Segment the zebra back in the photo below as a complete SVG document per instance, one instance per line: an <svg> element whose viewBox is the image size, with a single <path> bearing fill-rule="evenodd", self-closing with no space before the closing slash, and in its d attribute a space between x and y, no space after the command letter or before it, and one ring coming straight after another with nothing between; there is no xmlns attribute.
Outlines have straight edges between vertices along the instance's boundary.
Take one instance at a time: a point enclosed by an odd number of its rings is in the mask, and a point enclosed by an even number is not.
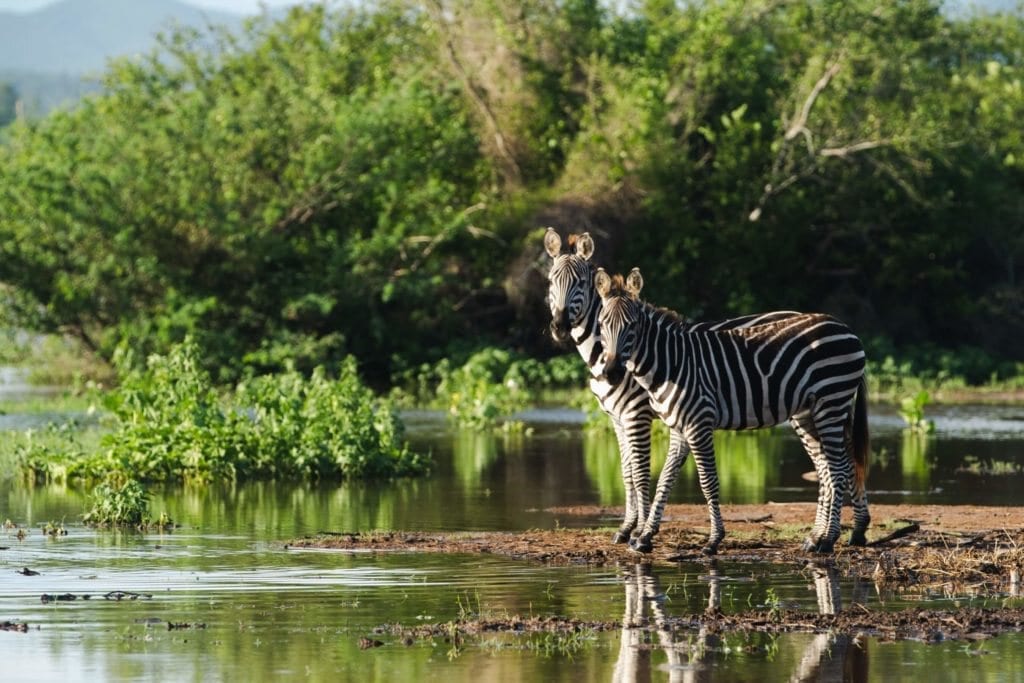
<svg viewBox="0 0 1024 683"><path fill-rule="evenodd" d="M826 314L785 311L745 317L746 325L690 324L668 309L660 309L638 299L642 281L636 269L628 278L612 279L601 271L595 276L602 301L601 334L606 344L604 372L622 365L648 390L655 410L671 424L709 419L714 427L736 429L755 428L781 423L803 410L826 409L847 410L862 381L866 357L861 342L846 325Z"/></svg>

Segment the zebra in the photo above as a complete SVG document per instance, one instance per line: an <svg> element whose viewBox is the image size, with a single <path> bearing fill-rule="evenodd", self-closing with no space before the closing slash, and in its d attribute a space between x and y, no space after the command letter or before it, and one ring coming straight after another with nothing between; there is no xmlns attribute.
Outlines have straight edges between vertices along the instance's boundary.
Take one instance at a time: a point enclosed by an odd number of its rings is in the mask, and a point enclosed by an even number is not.
<svg viewBox="0 0 1024 683"><path fill-rule="evenodd" d="M645 390L626 376L613 383L599 376L603 351L599 336L598 316L601 302L593 287L595 268L591 261L594 251L594 243L589 233L569 235L565 246L556 231L549 227L544 236L545 250L552 260L548 275L549 289L547 298L552 317L550 332L553 339L561 344L571 340L591 372L589 386L603 410L611 419L619 448L621 472L626 492L624 520L612 537L613 543L627 543L633 532L644 525L649 514L650 454L651 430L654 414Z"/></svg>
<svg viewBox="0 0 1024 683"><path fill-rule="evenodd" d="M864 546L870 517L864 488L869 450L866 401L865 356L862 344L846 325L826 314L810 313L791 315L767 323L718 330L687 323L671 310L657 308L638 299L644 280L636 267L626 278L597 269L594 285L601 299L600 335L605 347L599 376L612 384L630 374L648 393L652 409L670 427L670 450L648 521L636 540L636 549L649 551L666 501L660 490L671 486L688 451L693 452L700 483L709 511L711 530L703 553L715 555L725 533L719 505L719 485L714 458L713 435L714 429L754 429L790 421L815 467L820 485L814 525L803 546L805 551L832 552L840 531L840 516L844 495L849 491L855 515L850 544Z"/></svg>
<svg viewBox="0 0 1024 683"><path fill-rule="evenodd" d="M592 262L595 245L589 233L569 235L565 244L554 228L547 228L544 239L545 250L552 260L548 275L549 289L547 298L551 313L550 334L557 343L572 342L590 370L589 386L603 410L611 419L619 448L621 470L626 492L624 521L612 536L613 543L629 543L634 546L636 532L647 527L651 509L649 500L651 427L655 414L644 388L626 374L612 382L603 376L602 357L604 350L599 333L599 315L602 302L594 287L595 267ZM754 315L713 323L698 323L701 329L727 329L758 325L799 314L787 311L762 315ZM668 490L659 482L655 503L667 495Z"/></svg>

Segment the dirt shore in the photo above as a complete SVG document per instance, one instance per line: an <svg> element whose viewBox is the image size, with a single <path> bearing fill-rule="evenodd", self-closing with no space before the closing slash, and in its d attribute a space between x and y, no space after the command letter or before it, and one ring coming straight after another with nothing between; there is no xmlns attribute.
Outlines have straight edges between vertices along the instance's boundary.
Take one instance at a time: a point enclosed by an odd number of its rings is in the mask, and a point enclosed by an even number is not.
<svg viewBox="0 0 1024 683"><path fill-rule="evenodd" d="M294 540L288 546L361 551L411 551L445 553L487 553L554 564L665 563L724 561L742 561L793 564L828 564L848 574L903 587L933 585L969 585L990 591L1013 593L1020 590L1020 575L1024 566L1024 508L921 505L874 505L866 549L846 545L847 529L834 555L820 555L803 552L800 547L815 512L812 503L723 506L727 535L716 558L708 558L699 552L707 531L707 512L702 505L669 505L653 554L640 555L610 541L613 521L621 515L620 509L581 506L550 509L565 524L582 519L595 519L595 528L568 528L514 532L463 532L441 533L389 531L357 532L326 530L317 536ZM844 510L844 522L849 522L850 510Z"/></svg>
<svg viewBox="0 0 1024 683"><path fill-rule="evenodd" d="M622 513L618 508L570 507L550 510L564 523L595 520L595 528L565 528L516 532L468 532L438 533L387 531L363 532L331 531L293 541L285 547L355 551L492 554L553 564L620 565L638 571L638 564L761 562L781 564L873 581L879 589L894 591L938 591L945 595L1021 596L1020 576L1024 568L1024 508L962 506L878 505L871 507L874 521L868 536L869 547L857 548L841 543L834 555L804 553L800 547L814 513L814 504L731 505L723 508L728 535L715 559L700 554L706 531L706 509L699 505L670 505L653 553L643 556L611 542L612 524ZM994 608L875 610L856 603L834 614L771 608L724 615L719 609L654 623L630 624L630 628L712 632L754 631L776 633L797 631L872 636L883 639L972 640L1024 629L1024 608L1005 604ZM409 642L416 639L478 635L485 632L543 632L576 633L584 629L609 630L623 628L622 622L585 622L566 617L528 618L513 616L491 619L481 616L444 624L406 626L399 624L382 626L376 634Z"/></svg>

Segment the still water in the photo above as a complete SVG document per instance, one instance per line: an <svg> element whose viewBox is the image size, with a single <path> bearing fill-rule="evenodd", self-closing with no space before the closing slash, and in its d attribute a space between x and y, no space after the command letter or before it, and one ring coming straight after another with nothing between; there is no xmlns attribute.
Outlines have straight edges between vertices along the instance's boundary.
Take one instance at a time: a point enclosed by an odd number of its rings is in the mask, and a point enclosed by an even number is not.
<svg viewBox="0 0 1024 683"><path fill-rule="evenodd" d="M405 644L378 629L387 624L443 623L464 616L552 615L621 623L672 623L717 604L724 612L745 610L777 598L786 608L825 611L858 603L885 610L908 606L868 585L832 575L746 563L686 564L643 572L635 567L565 568L481 556L303 551L284 548L288 540L318 531L519 529L614 523L614 519L562 518L549 508L582 504L621 505L623 496L613 439L583 430L581 416L571 411L537 411L522 416L533 433L509 436L452 432L435 414L407 414L411 445L434 453L438 468L430 478L388 484L299 486L267 483L154 492L151 511L166 512L182 526L167 534L95 532L77 523L87 503L83 493L61 487L24 488L13 475L0 479L0 516L29 531L21 540L14 529L0 531L0 620L28 623L28 633L0 632L0 681L192 680L427 680L464 681L541 680L918 680L1011 681L1024 669L1024 635L1009 634L978 643L892 643L819 634L772 636L631 629L584 633L570 643L547 636L487 636L460 645L438 638ZM928 437L904 434L898 417L876 410L872 423L876 459L870 476L872 502L1017 504L1024 485L1024 408L930 409L937 431ZM746 434L722 434L718 442L724 503L814 500L815 487L800 476L811 468L793 433L782 429ZM682 502L702 501L690 463L672 499ZM40 525L62 520L69 534L48 538ZM360 638L380 639L381 647L360 650ZM42 595L73 595L75 600L43 601Z"/></svg>

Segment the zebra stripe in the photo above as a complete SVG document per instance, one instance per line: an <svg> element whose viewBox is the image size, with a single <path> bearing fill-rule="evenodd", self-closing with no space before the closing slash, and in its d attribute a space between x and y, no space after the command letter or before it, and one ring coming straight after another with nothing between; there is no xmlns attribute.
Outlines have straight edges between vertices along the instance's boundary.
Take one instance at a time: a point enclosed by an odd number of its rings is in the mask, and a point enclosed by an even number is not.
<svg viewBox="0 0 1024 683"><path fill-rule="evenodd" d="M590 370L591 376L589 384L602 409L612 421L619 448L621 469L626 495L624 520L612 539L618 542L626 542L635 531L650 525L650 453L651 425L655 416L646 389L626 374L610 379L604 376L604 349L600 335L601 298L594 287L595 268L591 260L595 246L589 234L570 235L565 246L554 229L548 228L544 239L545 249L553 261L548 274L549 289L547 298L552 317L551 335L558 342L571 341ZM798 315L794 312L783 311L712 322L694 324L694 329L719 330L758 326ZM680 450L680 444L670 440L669 458Z"/></svg>
<svg viewBox="0 0 1024 683"><path fill-rule="evenodd" d="M794 426L819 475L819 492L815 523L804 548L829 553L840 533L840 516L844 493L851 493L855 520L851 543L864 545L869 516L864 483L868 443L864 374L865 356L861 342L843 323L826 314L785 312L784 316L750 325L730 328L689 324L672 311L657 308L638 299L644 281L637 268L627 278L611 277L600 268L594 279L602 302L600 334L605 343L603 375L616 376L626 370L648 393L653 410L668 424L677 446L666 463L648 520L637 542L638 549L648 549L659 524L667 496L687 452L692 450L711 519L711 532L705 553L714 554L725 533L718 502L719 485L714 459L713 434L714 429L753 429L788 421Z"/></svg>

